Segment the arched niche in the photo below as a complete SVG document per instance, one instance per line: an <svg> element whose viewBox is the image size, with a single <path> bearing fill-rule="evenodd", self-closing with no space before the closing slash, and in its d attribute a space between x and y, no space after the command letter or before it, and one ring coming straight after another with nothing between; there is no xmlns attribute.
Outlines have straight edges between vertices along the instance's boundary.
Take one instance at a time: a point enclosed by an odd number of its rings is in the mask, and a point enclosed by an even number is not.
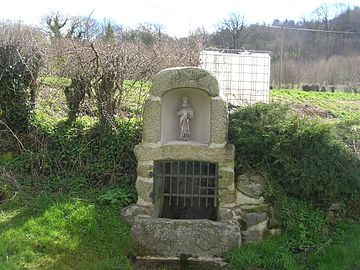
<svg viewBox="0 0 360 270"><path fill-rule="evenodd" d="M161 143L177 143L181 142L179 139L180 128L179 123L179 119L177 112L178 107L182 104L182 100L185 95L188 99L188 103L193 110L193 115L191 131L191 143L195 143L208 144L210 141L210 108L211 98L207 92L193 88L177 88L166 92L162 97L161 106Z"/></svg>

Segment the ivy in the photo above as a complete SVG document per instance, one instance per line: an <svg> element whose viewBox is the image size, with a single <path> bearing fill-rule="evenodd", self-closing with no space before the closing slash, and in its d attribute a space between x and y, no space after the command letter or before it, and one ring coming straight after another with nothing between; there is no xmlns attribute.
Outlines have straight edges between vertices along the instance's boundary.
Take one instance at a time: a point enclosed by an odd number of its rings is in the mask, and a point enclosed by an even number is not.
<svg viewBox="0 0 360 270"><path fill-rule="evenodd" d="M18 46L8 44L0 45L0 109L1 111L0 116L10 128L16 132L24 132L29 128L31 112L35 98L35 84L40 65L39 57L30 55Z"/></svg>

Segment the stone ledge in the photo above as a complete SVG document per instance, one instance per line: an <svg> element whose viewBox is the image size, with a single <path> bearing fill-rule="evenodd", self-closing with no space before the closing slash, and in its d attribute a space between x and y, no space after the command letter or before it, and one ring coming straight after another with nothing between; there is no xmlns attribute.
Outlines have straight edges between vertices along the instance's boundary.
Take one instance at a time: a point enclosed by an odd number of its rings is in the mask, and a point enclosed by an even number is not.
<svg viewBox="0 0 360 270"><path fill-rule="evenodd" d="M198 144L181 145L177 144L153 145L149 147L145 144L136 145L134 150L138 162L141 162L155 160L191 160L207 162L211 162L233 164L235 151L234 145L228 144L222 148L210 148L206 145Z"/></svg>
<svg viewBox="0 0 360 270"><path fill-rule="evenodd" d="M183 255L187 255L193 257L220 257L230 250L237 247L241 244L241 235L239 226L223 222L218 222L202 219L191 219L187 220L181 219L170 219L137 217L134 221L131 231L131 234L138 244L138 255L145 256L150 255L177 257Z"/></svg>

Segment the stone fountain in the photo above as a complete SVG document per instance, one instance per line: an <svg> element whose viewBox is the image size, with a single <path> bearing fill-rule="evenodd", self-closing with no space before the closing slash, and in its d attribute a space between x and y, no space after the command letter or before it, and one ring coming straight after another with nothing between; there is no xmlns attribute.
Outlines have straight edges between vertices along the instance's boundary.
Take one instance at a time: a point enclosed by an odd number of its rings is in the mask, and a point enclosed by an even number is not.
<svg viewBox="0 0 360 270"><path fill-rule="evenodd" d="M241 189L246 179L237 185L235 180L234 165L234 146L227 141L228 121L228 111L226 103L219 93L218 81L213 75L203 69L186 67L166 69L157 74L154 79L149 98L145 104L143 124L143 135L141 143L134 148L138 163L136 187L138 195L138 203L125 208L122 213L123 217L132 223L132 234L138 246L138 254L142 256L181 257L221 257L229 250L242 245L242 234L246 237L253 231L264 232L268 220L266 213L252 213L251 209L257 209L264 203L260 193L250 197L247 190L255 186L253 182L245 186L245 194ZM251 223L246 224L247 218ZM245 228L242 233L241 226Z"/></svg>

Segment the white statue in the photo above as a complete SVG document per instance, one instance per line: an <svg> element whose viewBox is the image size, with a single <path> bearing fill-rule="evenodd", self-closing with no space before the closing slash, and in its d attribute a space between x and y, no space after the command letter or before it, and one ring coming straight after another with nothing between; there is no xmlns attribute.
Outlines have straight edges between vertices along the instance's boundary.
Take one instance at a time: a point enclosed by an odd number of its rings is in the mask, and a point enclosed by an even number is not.
<svg viewBox="0 0 360 270"><path fill-rule="evenodd" d="M179 115L180 130L180 134L179 139L184 141L188 141L191 140L191 120L193 117L193 111L188 102L188 98L184 95L182 99L183 100L182 104L178 107L177 112L178 117Z"/></svg>

